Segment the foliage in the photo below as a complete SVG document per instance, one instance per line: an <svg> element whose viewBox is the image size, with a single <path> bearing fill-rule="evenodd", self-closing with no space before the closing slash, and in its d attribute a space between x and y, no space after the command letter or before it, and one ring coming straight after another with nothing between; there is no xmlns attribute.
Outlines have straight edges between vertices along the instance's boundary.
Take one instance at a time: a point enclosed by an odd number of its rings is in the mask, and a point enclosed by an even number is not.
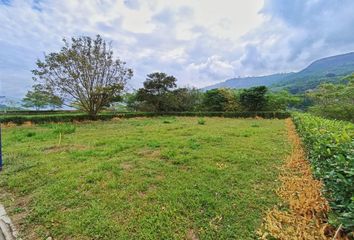
<svg viewBox="0 0 354 240"><path fill-rule="evenodd" d="M75 125L71 124L55 124L51 125L52 128L54 133L60 134L58 133L65 134L71 134L75 132L76 130L76 129Z"/></svg>
<svg viewBox="0 0 354 240"><path fill-rule="evenodd" d="M234 111L239 110L239 106L235 93L235 91L229 89L225 89L221 88L222 89L214 89L206 91L203 100L203 108L207 111Z"/></svg>
<svg viewBox="0 0 354 240"><path fill-rule="evenodd" d="M267 93L267 88L264 86L241 90L227 89L223 88L217 89L213 89L203 92L196 89L182 88L177 88L175 78L164 73L155 73L148 75L148 79L144 83L144 87L133 93L126 94L124 98L128 111L160 112L168 112L199 111L222 112L257 111L283 111L287 110L289 106L294 106L299 103L299 98L292 95L285 91Z"/></svg>
<svg viewBox="0 0 354 240"><path fill-rule="evenodd" d="M176 82L176 78L172 76L169 76L165 73L156 72L148 75L147 79L144 83L144 87L139 89L136 93L130 93L125 96L125 100L128 110L133 111L163 112L174 111L178 112L189 111L196 111L200 109L202 98L202 94L199 90L192 88L177 88Z"/></svg>
<svg viewBox="0 0 354 240"><path fill-rule="evenodd" d="M256 231L266 210L279 202L274 190L279 185L275 180L280 172L278 168L290 148L284 139L286 131L283 120L251 120L219 118L206 118L207 125L197 125L197 118L182 117L167 124L163 124L163 118L143 118L104 122L90 122L83 124L74 124L77 130L66 137L62 145L57 145L58 135L53 132L52 124L13 127L3 129L3 143L4 165L0 180L0 202L6 204L8 210L21 226L21 236L26 236L28 240L39 239L85 239L143 239L188 239L191 235L198 239L233 239L252 240L256 239ZM21 214L14 211L19 205L25 209ZM260 124L260 128L251 128L254 123ZM36 134L29 137L31 131Z"/></svg>
<svg viewBox="0 0 354 240"><path fill-rule="evenodd" d="M55 114L47 114L39 115L41 114L31 115L0 115L0 122L5 123L9 123L22 124L26 122L38 123L57 122L72 122L76 121L97 120L110 120L117 117L122 118L146 117L167 116L186 116L215 117L238 118L252 118L259 117L269 119L275 118L282 119L290 117L290 112L280 111L275 112L269 111L260 111L258 112L133 112L113 113L109 112L100 114L95 116L79 113L71 113L63 114L65 113Z"/></svg>
<svg viewBox="0 0 354 240"><path fill-rule="evenodd" d="M63 99L58 96L56 96L52 90L40 84L37 84L32 86L33 90L28 91L25 97L22 101L24 102L23 106L29 108L34 108L38 110L42 108L50 107L53 109L57 108L61 108L63 104Z"/></svg>
<svg viewBox="0 0 354 240"><path fill-rule="evenodd" d="M265 111L284 111L288 109L289 107L298 105L300 103L301 99L297 96L295 96L284 90L283 91L275 92L270 92L266 94L266 104L264 108Z"/></svg>
<svg viewBox="0 0 354 240"><path fill-rule="evenodd" d="M127 110L130 111L138 111L140 107L140 103L137 99L137 95L136 92L132 92L130 93L128 92L123 95L123 101L126 105Z"/></svg>
<svg viewBox="0 0 354 240"><path fill-rule="evenodd" d="M84 37L72 38L70 42L64 39L64 45L58 53L51 53L45 56L45 61L37 60L37 69L32 71L36 80L41 80L49 88L67 98L78 106L90 115L95 115L110 104L120 99L120 95L127 81L132 77L133 73L131 69L125 67L125 63L119 59L114 59L111 45L98 35L95 39L88 37Z"/></svg>
<svg viewBox="0 0 354 240"><path fill-rule="evenodd" d="M219 89L217 89L207 90L204 96L203 103L203 107L208 111L224 111L224 106L227 102L227 98L221 93Z"/></svg>
<svg viewBox="0 0 354 240"><path fill-rule="evenodd" d="M325 185L325 192L331 208L333 210L332 223L337 225L342 224L348 230L353 230L354 226L354 151L354 125L350 123L346 122L325 119L307 114L302 114L296 113L293 117L297 128L307 149L309 159L313 167L315 176L321 178Z"/></svg>
<svg viewBox="0 0 354 240"><path fill-rule="evenodd" d="M151 106L153 110L159 112L168 111L168 106L171 101L170 99L172 90L177 87L176 83L177 79L173 76L169 76L165 73L160 72L156 72L148 75L146 81L143 83L145 88L141 88L137 91L136 98L138 101L146 103L146 105Z"/></svg>
<svg viewBox="0 0 354 240"><path fill-rule="evenodd" d="M254 87L247 89L243 90L240 95L240 103L243 108L247 111L259 111L263 110L266 105L267 102L266 95L268 89L264 86L260 86L258 87Z"/></svg>
<svg viewBox="0 0 354 240"><path fill-rule="evenodd" d="M316 115L322 116L322 117L335 119L342 120L346 120L354 122L354 74L347 78L346 78L344 83L340 84L332 84L328 83L320 85L318 88L313 91L308 92L307 95L314 103L314 106L310 107L309 111Z"/></svg>
<svg viewBox="0 0 354 240"><path fill-rule="evenodd" d="M201 125L205 125L206 122L204 118L199 118L198 120L198 124Z"/></svg>
<svg viewBox="0 0 354 240"><path fill-rule="evenodd" d="M167 108L169 112L170 111L182 112L187 111L196 111L201 110L202 97L203 97L202 93L198 90L193 88L177 88L171 93L169 93L169 98L170 106Z"/></svg>

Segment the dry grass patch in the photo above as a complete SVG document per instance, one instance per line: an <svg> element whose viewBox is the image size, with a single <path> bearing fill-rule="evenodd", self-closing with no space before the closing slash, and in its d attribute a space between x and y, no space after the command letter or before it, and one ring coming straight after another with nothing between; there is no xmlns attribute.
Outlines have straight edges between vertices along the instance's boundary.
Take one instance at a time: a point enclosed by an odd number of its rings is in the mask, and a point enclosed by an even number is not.
<svg viewBox="0 0 354 240"><path fill-rule="evenodd" d="M321 192L323 185L319 180L314 179L312 173L310 165L306 158L302 144L300 139L296 132L295 127L291 119L287 119L286 122L288 130L288 135L289 139L292 144L292 151L288 158L280 176L281 186L277 191L277 193L287 206L278 206L267 212L262 228L259 232L261 239L297 240L310 239L326 240L333 239L347 239L336 232L327 224L327 214L329 210L328 203Z"/></svg>

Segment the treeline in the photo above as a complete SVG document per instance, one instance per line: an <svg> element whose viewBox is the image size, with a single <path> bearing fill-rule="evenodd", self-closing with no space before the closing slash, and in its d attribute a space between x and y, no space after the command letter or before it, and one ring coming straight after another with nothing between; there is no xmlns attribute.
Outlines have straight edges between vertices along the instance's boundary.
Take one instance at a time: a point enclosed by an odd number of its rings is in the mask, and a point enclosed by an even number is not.
<svg viewBox="0 0 354 240"><path fill-rule="evenodd" d="M165 73L156 72L148 75L143 87L132 93L128 93L122 98L128 111L157 112L182 112L186 111L191 112L199 111L222 112L262 111L284 111L290 106L295 105L300 102L299 98L290 94L286 91L276 92L271 92L264 86L255 87L248 89L239 90L233 89L214 89L204 92L200 90L192 88L177 88L176 78Z"/></svg>

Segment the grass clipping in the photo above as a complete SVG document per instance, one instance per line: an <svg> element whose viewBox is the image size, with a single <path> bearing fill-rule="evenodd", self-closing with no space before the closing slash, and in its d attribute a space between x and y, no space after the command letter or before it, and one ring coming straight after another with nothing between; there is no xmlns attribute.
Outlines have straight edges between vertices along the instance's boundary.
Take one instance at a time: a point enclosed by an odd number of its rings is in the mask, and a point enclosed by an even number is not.
<svg viewBox="0 0 354 240"><path fill-rule="evenodd" d="M310 239L344 239L327 224L327 214L329 210L328 203L321 192L322 186L321 181L315 180L312 175L311 169L309 163L306 158L300 139L296 132L295 127L291 119L286 119L289 139L292 145L292 151L283 167L280 178L281 186L277 191L277 193L286 206L277 206L267 212L260 230L258 232L260 239L299 240Z"/></svg>

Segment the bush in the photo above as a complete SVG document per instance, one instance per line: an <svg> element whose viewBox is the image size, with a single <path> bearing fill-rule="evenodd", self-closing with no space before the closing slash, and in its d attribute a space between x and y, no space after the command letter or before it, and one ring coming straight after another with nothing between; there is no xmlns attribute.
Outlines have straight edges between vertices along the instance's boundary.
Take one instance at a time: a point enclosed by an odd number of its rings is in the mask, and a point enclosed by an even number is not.
<svg viewBox="0 0 354 240"><path fill-rule="evenodd" d="M2 123L6 123L11 122L17 124L22 124L29 121L36 124L52 122L71 122L76 121L97 120L109 120L116 116L116 114L104 114L93 117L88 115L80 114L60 114L48 115L42 114L44 115L6 115L0 116L0 122Z"/></svg>
<svg viewBox="0 0 354 240"><path fill-rule="evenodd" d="M205 125L205 121L206 122L204 118L199 118L198 120L198 124L201 125Z"/></svg>
<svg viewBox="0 0 354 240"><path fill-rule="evenodd" d="M53 126L53 132L55 133L66 134L70 134L75 132L76 131L76 127L74 125L70 124L56 124L54 125Z"/></svg>
<svg viewBox="0 0 354 240"><path fill-rule="evenodd" d="M353 195L354 191L354 126L352 123L325 119L307 114L294 113L293 117L295 124L300 135L307 150L309 160L313 168L315 177L320 178L324 183L324 190L333 213L329 217L331 224L337 225L342 224L347 231L352 231L354 227L354 199Z"/></svg>
<svg viewBox="0 0 354 240"><path fill-rule="evenodd" d="M145 117L170 116L183 116L210 117L216 117L239 118L252 118L256 117L269 118L276 118L283 119L291 116L289 112L265 112L259 111L261 112L137 112L115 113L108 113L110 112L103 113L94 117L88 115L80 114L71 114L29 115L4 115L0 116L0 123L7 123L11 122L17 124L22 124L25 122L29 121L36 124L52 122L71 122L75 121L96 120L110 120L116 117L124 118Z"/></svg>

